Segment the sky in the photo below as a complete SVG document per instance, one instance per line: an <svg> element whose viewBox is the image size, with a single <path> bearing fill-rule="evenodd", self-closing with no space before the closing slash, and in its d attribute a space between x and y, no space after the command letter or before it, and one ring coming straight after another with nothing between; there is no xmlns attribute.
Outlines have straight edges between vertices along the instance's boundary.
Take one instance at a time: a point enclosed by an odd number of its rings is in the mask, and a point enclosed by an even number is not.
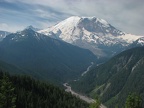
<svg viewBox="0 0 144 108"><path fill-rule="evenodd" d="M0 0L0 30L3 30L13 32L21 30L30 25L32 25L35 27L43 29L51 26L71 16L77 16L92 17L94 16L105 20L118 29L124 32L133 34L138 35L143 35L144 37L144 0Z"/></svg>

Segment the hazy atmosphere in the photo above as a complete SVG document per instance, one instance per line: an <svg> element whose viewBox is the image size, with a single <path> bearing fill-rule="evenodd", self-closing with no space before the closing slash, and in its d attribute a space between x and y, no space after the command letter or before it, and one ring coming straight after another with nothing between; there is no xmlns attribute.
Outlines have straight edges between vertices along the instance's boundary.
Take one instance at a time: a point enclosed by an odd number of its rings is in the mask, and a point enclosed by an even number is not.
<svg viewBox="0 0 144 108"><path fill-rule="evenodd" d="M0 108L144 108L144 0L0 0Z"/></svg>
<svg viewBox="0 0 144 108"><path fill-rule="evenodd" d="M13 32L24 28L29 25L32 25L39 28L45 28L57 23L71 16L84 16L89 17L93 16L104 19L117 28L125 32L138 35L144 35L144 29L143 31L144 21L144 17L143 19L144 11L144 1L142 0L23 0L25 1L19 0L0 0L0 30L4 30Z"/></svg>

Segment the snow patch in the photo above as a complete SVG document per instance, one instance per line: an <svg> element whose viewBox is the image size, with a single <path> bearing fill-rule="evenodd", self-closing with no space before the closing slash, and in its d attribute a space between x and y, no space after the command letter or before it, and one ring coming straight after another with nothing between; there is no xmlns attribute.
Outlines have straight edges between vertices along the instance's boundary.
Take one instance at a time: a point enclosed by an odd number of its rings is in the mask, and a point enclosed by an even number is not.
<svg viewBox="0 0 144 108"><path fill-rule="evenodd" d="M98 21L104 25L105 27L109 27L109 23L106 21L102 19L97 18L97 22Z"/></svg>
<svg viewBox="0 0 144 108"><path fill-rule="evenodd" d="M138 36L130 34L127 34L119 36L119 38L124 40L129 43L133 43L131 42L135 41L140 38L144 36Z"/></svg>
<svg viewBox="0 0 144 108"><path fill-rule="evenodd" d="M132 73L135 69L140 63L142 59L140 59L133 67L131 71Z"/></svg>

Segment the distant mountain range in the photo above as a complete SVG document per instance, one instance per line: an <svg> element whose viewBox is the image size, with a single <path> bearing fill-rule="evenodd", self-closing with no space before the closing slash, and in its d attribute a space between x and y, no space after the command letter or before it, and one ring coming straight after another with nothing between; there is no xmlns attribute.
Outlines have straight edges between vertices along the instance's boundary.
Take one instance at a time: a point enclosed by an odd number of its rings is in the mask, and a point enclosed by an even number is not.
<svg viewBox="0 0 144 108"><path fill-rule="evenodd" d="M68 80L72 79L78 76L93 62L97 61L97 59L95 55L88 50L80 48L59 40L53 39L49 37L42 34L40 34L34 31L30 28L29 28L19 32L10 34L0 42L0 60L17 66L24 70L29 74L35 76L40 79L45 80L49 80L53 82L64 82Z"/></svg>
<svg viewBox="0 0 144 108"><path fill-rule="evenodd" d="M59 23L46 29L38 31L40 33L42 33L53 38L61 40L77 46L88 49L93 52L93 53L99 57L111 57L116 54L126 49L127 49L128 46L138 39L142 37L143 36L137 36L125 33L117 29L106 21L102 19L94 17L84 17L72 16L72 17L65 19L67 20L62 21Z"/></svg>
<svg viewBox="0 0 144 108"><path fill-rule="evenodd" d="M113 26L103 19L98 18L94 17L86 17L72 16L57 24L48 28L41 30L32 26L31 25L27 27L27 29L29 28L36 32L41 33L55 39L61 40L76 46L83 48L88 49L94 53L97 57L102 58L109 58L127 49L137 46L143 46L144 41L143 40L144 36L138 36L126 33L121 31L117 29ZM0 32L0 40L1 40L6 37L7 34L9 34L9 32Z"/></svg>
<svg viewBox="0 0 144 108"><path fill-rule="evenodd" d="M88 72L82 77L79 80L72 82L73 88L74 89L82 93L88 94L94 98L95 97L99 97L104 104L110 108L114 108L117 106L121 108L124 106L124 102L126 101L126 97L127 97L129 93L133 93L134 92L140 94L140 95L144 100L144 67L143 69L144 63L144 47L138 47L123 52L112 58L110 60L103 64L99 65Z"/></svg>

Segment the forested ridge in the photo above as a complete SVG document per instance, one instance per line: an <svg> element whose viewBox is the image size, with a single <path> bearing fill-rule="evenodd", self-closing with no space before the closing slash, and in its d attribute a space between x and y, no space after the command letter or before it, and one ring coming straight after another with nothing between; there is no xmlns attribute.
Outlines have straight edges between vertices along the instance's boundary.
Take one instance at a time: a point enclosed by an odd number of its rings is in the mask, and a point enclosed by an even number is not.
<svg viewBox="0 0 144 108"><path fill-rule="evenodd" d="M41 82L34 79L30 77L26 76L11 76L2 72L0 72L0 108L87 108L88 106L88 104L76 97L71 94L64 91L64 90L47 83Z"/></svg>
<svg viewBox="0 0 144 108"><path fill-rule="evenodd" d="M94 98L95 97L99 97L102 102L105 105L109 108L114 108L117 106L118 108L122 108L124 106L126 99L129 94L129 93L133 93L133 92L141 96L141 97L144 101L144 67L143 69L144 63L144 47L138 47L136 48L130 49L123 52L110 59L110 60L105 63L98 66L88 72L87 73L87 74L76 81L71 83L72 87L72 89L77 90L77 92L80 92L88 95ZM142 104L144 108L144 103L142 103Z"/></svg>
<svg viewBox="0 0 144 108"><path fill-rule="evenodd" d="M93 62L98 59L97 58L93 53L88 50L77 47L62 41L51 38L42 34L40 34L36 32L31 29L26 29L20 32L10 34L0 42L0 60L9 64L15 65L16 66L23 70L23 72L27 75L31 75L32 77L36 77L41 80L45 80L49 82L52 82L57 84L61 84L62 82L66 82L70 80L74 79L80 75L90 64L93 60ZM20 70L17 72L15 71L16 74L21 74Z"/></svg>

